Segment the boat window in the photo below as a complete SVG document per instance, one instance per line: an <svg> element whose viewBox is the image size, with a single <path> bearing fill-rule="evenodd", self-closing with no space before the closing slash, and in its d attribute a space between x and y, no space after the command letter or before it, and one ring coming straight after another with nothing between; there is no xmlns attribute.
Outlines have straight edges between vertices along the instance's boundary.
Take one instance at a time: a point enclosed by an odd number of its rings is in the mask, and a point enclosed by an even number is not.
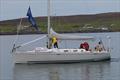
<svg viewBox="0 0 120 80"><path fill-rule="evenodd" d="M78 52L78 50L73 50L73 52Z"/></svg>
<svg viewBox="0 0 120 80"><path fill-rule="evenodd" d="M68 50L64 50L64 52L68 52Z"/></svg>

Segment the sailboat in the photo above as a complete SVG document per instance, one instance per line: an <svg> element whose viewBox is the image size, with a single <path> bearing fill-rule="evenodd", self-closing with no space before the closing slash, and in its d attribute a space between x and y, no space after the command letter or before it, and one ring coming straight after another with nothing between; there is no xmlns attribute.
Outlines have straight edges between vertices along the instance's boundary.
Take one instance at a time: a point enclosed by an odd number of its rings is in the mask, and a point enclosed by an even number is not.
<svg viewBox="0 0 120 80"><path fill-rule="evenodd" d="M50 0L48 0L48 28L47 33L48 31L47 35L44 36L29 42L25 43L26 44L22 44L19 46L15 46L14 44L13 51L13 55L14 63L28 63L32 62L36 63L40 62L38 63L62 63L75 62L92 61L99 61L110 60L110 50L94 51L96 50L87 50L82 48L78 49L74 49L74 48L69 49L65 48L67 49L54 48L50 48L50 42L51 44L50 40L53 36L57 37L60 40L93 40L94 38L95 37L87 36L80 36L64 34L60 34L55 32L50 25ZM44 47L36 47L35 49L28 51L18 51L17 48L19 48L30 43L37 41L44 38L47 37L48 39L48 44L47 42L48 48Z"/></svg>

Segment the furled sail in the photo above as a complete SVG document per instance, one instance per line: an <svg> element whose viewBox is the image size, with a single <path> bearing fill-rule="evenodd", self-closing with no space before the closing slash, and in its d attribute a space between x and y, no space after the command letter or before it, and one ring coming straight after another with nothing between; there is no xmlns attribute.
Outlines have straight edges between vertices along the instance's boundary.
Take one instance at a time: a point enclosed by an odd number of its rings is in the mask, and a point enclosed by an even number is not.
<svg viewBox="0 0 120 80"><path fill-rule="evenodd" d="M87 36L80 36L67 34L60 34L56 33L51 27L50 32L50 37L52 38L54 36L58 38L58 39L65 40L93 40L94 38L95 37Z"/></svg>

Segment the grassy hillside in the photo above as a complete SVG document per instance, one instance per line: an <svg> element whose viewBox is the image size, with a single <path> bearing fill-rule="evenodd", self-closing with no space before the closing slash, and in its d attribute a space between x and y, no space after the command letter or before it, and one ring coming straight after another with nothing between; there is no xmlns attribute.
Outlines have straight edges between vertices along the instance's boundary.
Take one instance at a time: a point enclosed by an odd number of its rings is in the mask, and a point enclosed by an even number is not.
<svg viewBox="0 0 120 80"><path fill-rule="evenodd" d="M51 25L55 31L60 32L90 32L107 31L120 31L120 12L116 12L112 13L106 13L91 15L80 15L64 16L55 16L57 17L53 16L51 18ZM19 26L20 19L13 19L15 20L0 21L0 33L2 34L6 33L7 34L12 33L16 33L17 29L18 24ZM37 17L35 18L37 23L37 24L39 27L41 31L39 32L41 33L45 33L47 29L47 17ZM36 33L36 31L31 27L24 27L30 25L27 19L25 17L22 21L22 26L25 26L23 27L22 27L20 32L23 33Z"/></svg>

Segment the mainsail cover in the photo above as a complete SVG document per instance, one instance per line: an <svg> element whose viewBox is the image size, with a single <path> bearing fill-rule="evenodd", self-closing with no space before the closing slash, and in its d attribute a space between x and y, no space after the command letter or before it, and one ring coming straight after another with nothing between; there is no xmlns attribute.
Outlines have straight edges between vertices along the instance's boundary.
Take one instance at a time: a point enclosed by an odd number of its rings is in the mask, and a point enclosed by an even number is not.
<svg viewBox="0 0 120 80"><path fill-rule="evenodd" d="M50 32L50 38L52 38L54 36L58 38L58 39L65 40L93 40L95 38L91 36L80 36L67 34L60 34L56 33L51 27Z"/></svg>

